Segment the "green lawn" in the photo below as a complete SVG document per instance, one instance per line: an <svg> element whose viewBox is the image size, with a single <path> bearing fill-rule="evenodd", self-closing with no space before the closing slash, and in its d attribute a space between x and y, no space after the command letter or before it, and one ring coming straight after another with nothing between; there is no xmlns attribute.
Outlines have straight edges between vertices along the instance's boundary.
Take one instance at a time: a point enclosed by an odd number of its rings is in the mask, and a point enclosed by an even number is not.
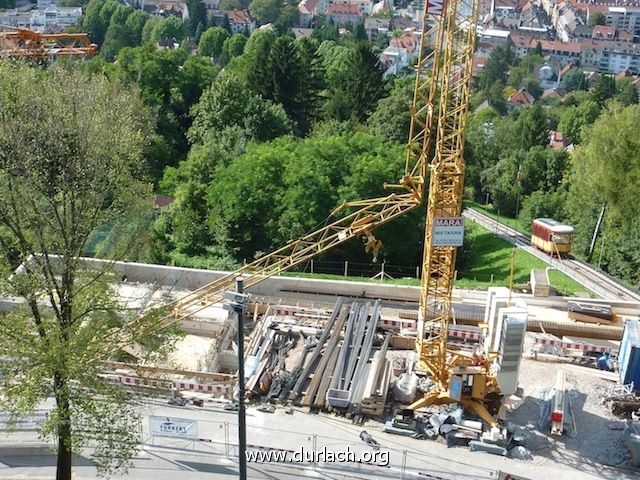
<svg viewBox="0 0 640 480"><path fill-rule="evenodd" d="M518 219L507 217L499 214L495 212L491 204L486 205L473 201L469 201L465 200L464 205L475 209L487 215L493 219L497 219L500 223L504 224L512 228L525 235L530 235L531 232L529 227Z"/></svg>
<svg viewBox="0 0 640 480"><path fill-rule="evenodd" d="M473 223L467 223L468 234L468 241L472 242L473 257L465 271L459 273L456 286L463 288L486 288L490 286L509 286L509 280L513 247L510 243L496 236L485 228ZM531 269L543 269L547 267L546 263L521 249L515 249L514 270L514 285L527 283L530 278ZM565 275L552 269L549 273L551 285L560 293L566 295L574 295L585 290L582 286Z"/></svg>
<svg viewBox="0 0 640 480"><path fill-rule="evenodd" d="M474 253L470 262L463 272L458 272L458 277L455 283L457 288L486 289L492 286L508 286L513 248L511 244L495 235L488 230L476 224L467 223L467 228L469 232L468 241L472 242L472 249ZM542 261L520 249L515 249L514 285L523 284L529 282L531 269L535 268L544 269L547 265ZM413 278L387 279L383 281L360 277L346 277L338 275L289 272L284 275L334 280L363 281L377 283L420 286L420 280ZM562 295L575 295L585 291L584 287L560 272L553 270L549 274L552 286Z"/></svg>

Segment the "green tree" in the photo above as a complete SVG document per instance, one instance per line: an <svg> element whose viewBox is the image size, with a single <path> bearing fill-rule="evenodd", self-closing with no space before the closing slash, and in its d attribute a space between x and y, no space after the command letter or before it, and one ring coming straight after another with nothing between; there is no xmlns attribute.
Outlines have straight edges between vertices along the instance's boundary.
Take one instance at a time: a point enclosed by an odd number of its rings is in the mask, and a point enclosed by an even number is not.
<svg viewBox="0 0 640 480"><path fill-rule="evenodd" d="M480 81L481 87L487 92L497 81L504 86L506 83L509 66L512 65L515 59L514 55L509 46L505 47L499 45L491 53L482 71Z"/></svg>
<svg viewBox="0 0 640 480"><path fill-rule="evenodd" d="M413 100L414 80L408 77L395 80L394 84L388 96L379 100L376 109L369 118L367 122L368 130L372 133L399 143L407 143L409 136L409 131L411 118L410 111Z"/></svg>
<svg viewBox="0 0 640 480"><path fill-rule="evenodd" d="M533 79L529 79L528 81L527 79L525 86L525 90L533 96L536 100L540 98L544 92L538 81Z"/></svg>
<svg viewBox="0 0 640 480"><path fill-rule="evenodd" d="M564 83L565 87L568 91L581 90L586 90L586 78L583 72L579 68L574 68L566 74L563 78Z"/></svg>
<svg viewBox="0 0 640 480"><path fill-rule="evenodd" d="M243 35L239 33L237 33L226 39L223 44L223 53L227 59L238 57L243 54L245 46L247 42L247 38Z"/></svg>
<svg viewBox="0 0 640 480"><path fill-rule="evenodd" d="M256 19L258 23L265 24L274 22L280 14L282 7L282 0L252 0L249 4L249 11L252 17Z"/></svg>
<svg viewBox="0 0 640 480"><path fill-rule="evenodd" d="M154 43L156 41L154 38L154 31L161 20L159 17L151 17L145 24L142 30L141 40L142 44Z"/></svg>
<svg viewBox="0 0 640 480"><path fill-rule="evenodd" d="M150 17L147 13L141 10L134 10L127 18L125 24L129 41L128 46L138 46L142 44L142 33L145 25Z"/></svg>
<svg viewBox="0 0 640 480"><path fill-rule="evenodd" d="M250 145L247 152L216 172L216 179L210 186L208 200L211 235L215 242L222 245L239 260L253 258L257 252L269 250L314 228L325 220L327 213L343 200L372 196L383 191L382 178L398 178L404 167L402 147L362 133L350 133L336 137L312 137L302 140L286 137L264 144ZM399 242L396 259L405 259L415 252L408 249L405 242ZM397 227L386 234L398 238L401 234ZM415 251L420 251L419 242L415 241ZM341 252L331 252L338 257ZM354 245L359 251L362 247Z"/></svg>
<svg viewBox="0 0 640 480"><path fill-rule="evenodd" d="M615 80L612 76L605 74L599 74L591 92L595 101L602 107L608 99L613 97L616 93L616 89Z"/></svg>
<svg viewBox="0 0 640 480"><path fill-rule="evenodd" d="M106 0L91 0L87 5L82 18L82 27L89 35L92 41L98 44L102 44L108 25L103 26L100 20L100 12L105 3Z"/></svg>
<svg viewBox="0 0 640 480"><path fill-rule="evenodd" d="M505 114L507 110L507 106L502 83L500 81L496 81L489 89L487 93L487 98L489 105L499 113Z"/></svg>
<svg viewBox="0 0 640 480"><path fill-rule="evenodd" d="M196 30L198 25L202 23L203 27L207 25L207 13L205 4L200 0L188 0L187 5L189 14L190 34L195 37Z"/></svg>
<svg viewBox="0 0 640 480"><path fill-rule="evenodd" d="M600 208L606 201L607 205L603 235L607 242L605 259L615 259L615 265L605 264L607 268L618 273L623 273L627 279L637 283L640 266L637 255L640 245L637 233L629 230L638 226L637 220L640 215L637 199L637 180L640 176L640 148L637 127L640 117L640 106L634 105L624 107L614 103L608 107L586 132L583 144L576 151L572 158L568 207L572 221L576 228L575 249L577 253L586 253ZM619 235L626 235L623 242ZM618 242L608 242L616 238Z"/></svg>
<svg viewBox="0 0 640 480"><path fill-rule="evenodd" d="M534 51L534 55L541 57L543 56L542 46L540 41L537 41L536 44Z"/></svg>
<svg viewBox="0 0 640 480"><path fill-rule="evenodd" d="M229 75L220 75L203 94L199 102L193 109L194 120L189 136L193 143L203 143L207 140L215 137L229 127L237 126L241 128L248 139L254 139L258 141L266 141L291 132L291 124L281 106L275 105L252 92L243 82Z"/></svg>
<svg viewBox="0 0 640 480"><path fill-rule="evenodd" d="M129 16L133 13L133 9L119 5L114 11L111 17L108 29L106 33L105 40L100 52L103 57L109 61L113 60L119 51L126 46L133 46L133 36L129 31L126 25Z"/></svg>
<svg viewBox="0 0 640 480"><path fill-rule="evenodd" d="M283 36L276 40L270 50L266 68L269 83L264 96L278 104L282 105L289 118L293 120L298 134L304 136L309 132L312 120L316 116L318 95L321 87L318 81L317 58L314 44L308 42L296 41L291 37Z"/></svg>
<svg viewBox="0 0 640 480"><path fill-rule="evenodd" d="M599 12L597 12L592 14L591 13L588 24L592 27L598 25L606 25L606 17L603 13Z"/></svg>
<svg viewBox="0 0 640 480"><path fill-rule="evenodd" d="M616 97L622 105L627 106L639 103L638 102L638 93L632 78L624 78L618 82L617 87L617 92Z"/></svg>
<svg viewBox="0 0 640 480"><path fill-rule="evenodd" d="M137 48L125 48L118 54L114 75L124 82L137 85L145 102L157 112L157 135L151 137L151 144L147 157L150 170L156 182L162 175L162 170L167 164L174 165L187 154L188 148L186 133L191 125L190 109L199 99L203 91L215 78L219 70L205 58L190 54L184 47L174 50L156 50L152 44Z"/></svg>
<svg viewBox="0 0 640 480"><path fill-rule="evenodd" d="M204 32L201 37L198 46L198 52L202 55L209 57L217 57L222 54L224 42L230 37L227 31L220 27L211 27Z"/></svg>
<svg viewBox="0 0 640 480"><path fill-rule="evenodd" d="M288 29L298 24L299 17L299 13L297 3L289 1L285 3L281 9L277 19L275 23L282 29Z"/></svg>
<svg viewBox="0 0 640 480"><path fill-rule="evenodd" d="M334 79L328 83L331 91L325 109L328 117L339 120L353 119L358 122L364 122L373 110L377 102L383 95L385 91L385 83L383 77L383 70L376 55L374 55L367 43L361 42L353 48L349 49L344 62L338 66ZM340 63L340 58L334 60Z"/></svg>
<svg viewBox="0 0 640 480"><path fill-rule="evenodd" d="M267 61L272 46L278 36L275 32L269 29L261 29L253 32L249 38L245 46L242 58L242 68L238 75L241 78L256 92L266 98L270 96L271 80L271 75L269 71L269 65Z"/></svg>
<svg viewBox="0 0 640 480"><path fill-rule="evenodd" d="M0 9L8 9L15 8L15 0L0 0Z"/></svg>
<svg viewBox="0 0 640 480"><path fill-rule="evenodd" d="M154 26L151 36L153 41L156 42L163 40L174 39L179 42L186 37L186 27L184 22L176 16L170 16L164 18Z"/></svg>
<svg viewBox="0 0 640 480"><path fill-rule="evenodd" d="M107 223L124 227L116 258L125 256L140 233L144 217L149 210L150 187L141 180L139 166L150 123L146 109L131 91L100 76L87 77L77 71L57 64L45 72L19 65L0 64L0 117L3 123L0 136L0 224L12 246L23 267L20 275L8 275L15 266L2 248L2 292L23 299L25 303L0 317L0 349L12 361L0 363L2 390L1 408L15 419L27 415L53 395L55 403L39 433L46 438L55 438L57 443L57 480L72 479L72 454L89 445L94 446L94 461L100 474L108 474L127 467L138 447L139 417L134 406L126 401L123 389L104 380L102 361L121 345L121 328L125 320L107 271L89 271L80 259L92 234ZM149 318L149 329L129 331L134 340L141 341L158 325Z"/></svg>
<svg viewBox="0 0 640 480"><path fill-rule="evenodd" d="M522 207L519 213L518 217L529 229L534 219L539 218L553 218L561 221L566 217L565 209L567 192L563 190L554 190L548 191L541 190L533 192L522 200Z"/></svg>
<svg viewBox="0 0 640 480"><path fill-rule="evenodd" d="M572 106L566 109L562 116L558 127L561 132L577 144L583 141L582 129L586 126L592 125L600 113L600 108L596 102L588 99L576 106Z"/></svg>
<svg viewBox="0 0 640 480"><path fill-rule="evenodd" d="M527 150L536 145L545 146L549 144L549 132L548 119L540 103L536 102L533 106L523 111L518 120L518 127L521 131L522 135L521 140L521 145L522 149Z"/></svg>

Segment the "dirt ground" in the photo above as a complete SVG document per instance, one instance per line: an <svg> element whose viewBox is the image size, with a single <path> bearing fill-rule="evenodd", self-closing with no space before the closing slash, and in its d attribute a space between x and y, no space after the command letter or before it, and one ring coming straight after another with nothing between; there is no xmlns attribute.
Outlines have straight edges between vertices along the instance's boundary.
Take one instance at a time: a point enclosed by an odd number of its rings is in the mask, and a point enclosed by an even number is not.
<svg viewBox="0 0 640 480"><path fill-rule="evenodd" d="M598 474L603 478L616 478L615 473L608 474L602 467L607 466L627 468L632 466L628 462L628 453L622 443L624 420L613 415L602 402L602 391L615 383L602 377L599 371L592 368L573 365L567 365L523 359L521 364L520 385L525 400L519 408L508 416L508 420L521 426L530 434L526 444L534 456L532 466L541 465L549 461L575 467L579 464L586 473ZM570 394L575 418L576 434L573 438L566 435L560 436L552 436L538 429L539 409L539 399L543 388L554 386L556 373L561 368L565 368L567 381L572 387Z"/></svg>

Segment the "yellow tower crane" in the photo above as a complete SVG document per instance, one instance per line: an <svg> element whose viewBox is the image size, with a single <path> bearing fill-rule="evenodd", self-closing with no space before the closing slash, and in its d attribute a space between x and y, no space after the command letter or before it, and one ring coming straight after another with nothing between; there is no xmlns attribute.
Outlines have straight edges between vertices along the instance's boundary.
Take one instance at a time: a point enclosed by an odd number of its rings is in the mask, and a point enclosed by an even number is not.
<svg viewBox="0 0 640 480"><path fill-rule="evenodd" d="M448 327L451 316L451 298L455 272L456 247L462 245L464 221L461 217L464 173L464 140L469 101L478 14L478 2L474 0L453 0L445 3L440 20L439 39L441 68L438 77L439 94L435 146L435 152L429 164L430 173L426 219L421 291L416 350L419 357L417 370L426 372L435 383L435 387L409 407L414 409L434 404L444 404L458 402L491 424L495 423L485 404L499 394L497 383L491 371L489 360L480 354L471 355L448 349Z"/></svg>
<svg viewBox="0 0 640 480"><path fill-rule="evenodd" d="M451 295L454 276L456 243L446 242L447 233L438 227L460 222L464 168L464 132L469 99L479 0L427 0L420 43L404 177L396 184L385 186L396 191L384 197L345 203L332 212L334 220L326 226L291 242L279 249L266 255L158 310L156 315L147 315L134 319L123 329L113 331L113 335L118 335L122 349L136 356L141 354L136 338L158 328L167 327L221 301L223 292L234 288L236 278L241 275L245 280L245 289L285 271L355 237L365 237L369 249L375 256L381 245L372 234L375 228L409 212L421 205L425 198L425 182L429 176L429 184L420 305L418 338L416 344L419 359L418 370L426 372L435 383L435 388L413 404L412 408L455 402L461 403L491 424L495 423L485 404L487 398L499 392L486 358L449 350L447 344L448 325L451 312ZM430 153L433 141L436 154Z"/></svg>

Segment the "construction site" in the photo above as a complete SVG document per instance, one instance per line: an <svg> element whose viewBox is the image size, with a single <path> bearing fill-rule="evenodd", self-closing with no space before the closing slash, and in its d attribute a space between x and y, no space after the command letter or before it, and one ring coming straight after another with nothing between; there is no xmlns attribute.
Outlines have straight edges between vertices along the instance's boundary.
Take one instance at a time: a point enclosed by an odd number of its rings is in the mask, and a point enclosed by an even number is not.
<svg viewBox="0 0 640 480"><path fill-rule="evenodd" d="M275 428L281 413L312 415L358 426L362 444L377 451L400 439L414 451L454 457L466 465L499 465L506 478L538 478L553 474L574 478L638 478L640 463L640 296L629 290L629 298L597 298L598 292L585 285L586 298L555 297L545 271L533 270L527 294L502 286L483 291L454 290L456 250L463 245L464 142L479 3L473 0L427 1L416 76L405 172L401 179L390 179L388 196L342 204L332 213L333 222L229 273L123 262L111 265L121 280L115 288L135 319L122 332L122 356L104 363L105 379L185 409L180 415L188 419L191 410L205 409L214 421L219 411L239 411L240 423L248 408L274 415L263 420ZM375 262L382 247L374 229L426 204L424 250L420 287L393 285L390 281L362 282L319 280L280 275L349 240L362 241ZM22 30L0 33L0 45L6 56L44 58L60 47L70 55L91 55L96 47L88 44L85 36L31 37ZM126 333L142 327L150 310L162 309L161 328L176 325L183 332L170 355L161 362L145 362L144 347L129 340ZM286 435L253 439L249 430L245 442L257 449L291 451ZM102 269L108 262L84 258L86 269ZM429 478L468 478L463 475L424 473ZM313 434L311 421L298 427L304 434Z"/></svg>

